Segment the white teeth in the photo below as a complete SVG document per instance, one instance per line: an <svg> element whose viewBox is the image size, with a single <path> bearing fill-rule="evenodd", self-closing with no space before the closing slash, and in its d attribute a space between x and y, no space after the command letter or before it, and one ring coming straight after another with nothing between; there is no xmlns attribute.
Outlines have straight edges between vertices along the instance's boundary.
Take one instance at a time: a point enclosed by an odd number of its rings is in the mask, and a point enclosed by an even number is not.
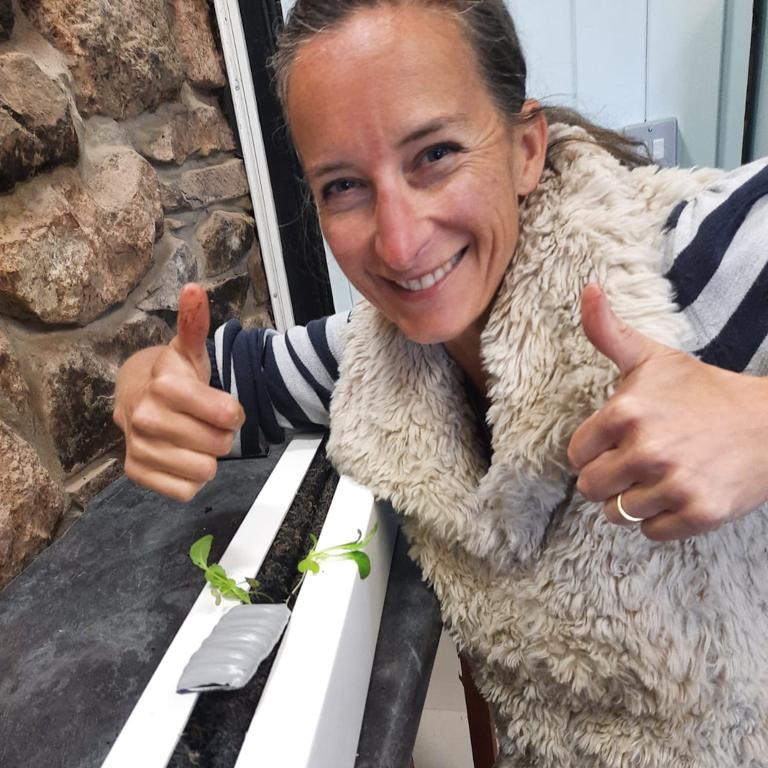
<svg viewBox="0 0 768 768"><path fill-rule="evenodd" d="M404 283L398 283L403 287L409 290L413 291L417 291L421 289L421 282L420 278L415 280L410 280Z"/></svg>
<svg viewBox="0 0 768 768"><path fill-rule="evenodd" d="M415 279L404 281L396 281L399 286L405 289L413 292L430 288L453 270L466 252L466 247L458 253L446 264L439 267L433 272Z"/></svg>

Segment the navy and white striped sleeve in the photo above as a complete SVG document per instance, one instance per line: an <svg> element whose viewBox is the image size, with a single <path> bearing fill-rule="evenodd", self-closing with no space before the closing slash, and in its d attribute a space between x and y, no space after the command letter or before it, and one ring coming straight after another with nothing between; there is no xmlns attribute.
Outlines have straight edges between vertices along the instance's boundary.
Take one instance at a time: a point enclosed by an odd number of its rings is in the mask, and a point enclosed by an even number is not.
<svg viewBox="0 0 768 768"><path fill-rule="evenodd" d="M701 194L677 206L670 216L663 244L664 270L674 289L678 306L690 322L694 334L687 350L706 362L729 370L757 375L768 375L768 159L762 159L727 174Z"/></svg>
<svg viewBox="0 0 768 768"><path fill-rule="evenodd" d="M283 334L270 329L243 329L238 320L231 320L218 328L208 346L212 370L211 385L228 392L238 398L246 413L246 421L235 441L231 455L248 456L263 455L268 444L284 442L285 430L318 431L328 428L331 393L338 377L338 367L344 348L344 333L349 317L348 311L313 321L306 326L297 326Z"/></svg>

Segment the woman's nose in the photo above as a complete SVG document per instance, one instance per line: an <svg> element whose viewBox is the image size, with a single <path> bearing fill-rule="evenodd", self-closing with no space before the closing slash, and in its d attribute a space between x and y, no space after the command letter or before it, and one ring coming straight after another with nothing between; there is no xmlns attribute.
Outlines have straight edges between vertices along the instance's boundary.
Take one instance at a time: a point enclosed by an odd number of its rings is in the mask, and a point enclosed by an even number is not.
<svg viewBox="0 0 768 768"><path fill-rule="evenodd" d="M391 270L397 272L405 272L413 267L430 236L430 228L429 219L419 205L415 190L400 187L395 189L379 190L376 202L376 215L375 250L378 257Z"/></svg>

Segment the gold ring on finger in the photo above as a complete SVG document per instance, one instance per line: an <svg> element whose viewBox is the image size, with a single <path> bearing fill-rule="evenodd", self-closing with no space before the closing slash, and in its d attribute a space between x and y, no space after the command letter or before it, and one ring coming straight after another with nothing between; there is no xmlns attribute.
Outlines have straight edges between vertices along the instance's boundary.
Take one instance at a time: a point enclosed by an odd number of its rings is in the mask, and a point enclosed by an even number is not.
<svg viewBox="0 0 768 768"><path fill-rule="evenodd" d="M617 508L619 513L623 519L629 522L635 523L642 522L643 518L633 516L628 513L624 507L622 503L622 493L619 493L616 498Z"/></svg>

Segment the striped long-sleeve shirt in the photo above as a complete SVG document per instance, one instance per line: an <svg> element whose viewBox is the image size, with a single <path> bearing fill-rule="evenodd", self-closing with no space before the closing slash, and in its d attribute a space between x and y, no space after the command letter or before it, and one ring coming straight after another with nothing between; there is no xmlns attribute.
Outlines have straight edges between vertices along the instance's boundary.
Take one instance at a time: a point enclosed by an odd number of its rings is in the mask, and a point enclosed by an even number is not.
<svg viewBox="0 0 768 768"><path fill-rule="evenodd" d="M691 200L678 205L670 217L665 243L663 269L675 289L677 305L690 321L695 337L690 350L705 362L730 370L758 375L768 375L768 223L768 160L763 159L732 172Z"/></svg>
<svg viewBox="0 0 768 768"><path fill-rule="evenodd" d="M729 370L768 376L768 160L760 160L726 175L694 198L680 203L672 212L666 226L662 248L663 270L675 289L678 305L688 318L695 335L688 350L706 362ZM286 429L305 431L322 430L328 427L330 399L344 347L344 328L349 318L348 311L295 327L283 335L270 329L243 329L235 319L218 328L209 347L212 363L212 385L234 394L245 408L246 422L233 449L233 455L259 455L269 443L283 442Z"/></svg>
<svg viewBox="0 0 768 768"><path fill-rule="evenodd" d="M285 438L285 430L318 431L328 427L330 400L344 346L344 328L349 318L349 311L311 321L307 326L297 326L283 334L270 329L243 329L238 320L231 320L218 328L209 347L212 372L211 385L237 396L245 411L247 419L233 445L232 455L252 456L262 454L269 443L281 443Z"/></svg>

